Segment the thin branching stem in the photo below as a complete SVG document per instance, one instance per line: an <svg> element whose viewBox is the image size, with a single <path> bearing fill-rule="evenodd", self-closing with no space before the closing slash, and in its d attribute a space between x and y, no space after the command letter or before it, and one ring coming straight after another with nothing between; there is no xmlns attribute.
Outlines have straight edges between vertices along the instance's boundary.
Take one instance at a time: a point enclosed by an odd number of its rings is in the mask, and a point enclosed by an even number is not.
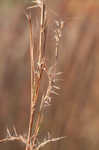
<svg viewBox="0 0 99 150"><path fill-rule="evenodd" d="M30 64L30 98L31 102L30 107L30 113L29 126L28 133L26 137L24 136L18 135L15 128L13 128L14 133L14 137L13 134L12 136L9 130L7 128L7 138L0 140L0 144L1 143L9 141L16 141L14 140L20 141L26 145L25 150L38 150L47 144L51 142L57 141L63 139L64 137L48 139L44 140L43 142L38 144L37 140L41 122L42 120L42 116L44 112L44 108L47 106L49 106L51 101L51 97L50 97L52 93L57 95L56 91L53 90L58 89L60 89L55 85L56 83L56 75L58 75L61 73L56 73L56 67L58 56L58 48L61 35L61 31L63 26L63 21L60 25L56 20L57 30L55 30L56 47L55 54L55 65L48 69L46 63L45 59L46 43L47 31L46 8L47 8L44 2L44 0L35 0L33 1L34 5L33 6L28 8L29 12L28 16L27 14L26 16L28 21L29 27L29 37L30 45L29 52L30 58L29 56ZM40 21L39 46L37 58L38 58L37 64L35 61L34 58L34 51L33 36L32 21L31 16L31 12L29 9L33 8L35 7L39 7L40 9ZM45 93L40 100L39 99L39 93L41 81L43 74L43 72L45 72L48 78L48 86ZM35 119L35 112L36 106L38 102L39 101L40 107L39 105L39 110L37 110L37 115Z"/></svg>
<svg viewBox="0 0 99 150"><path fill-rule="evenodd" d="M32 35L33 37L32 32L32 27L31 18L29 15L28 19L30 31L30 57L31 73L31 106L30 119L29 126L28 137L27 141L26 150L30 150L30 146L32 133L32 130L34 118L35 106L38 99L38 95L40 86L40 82L43 71L43 67L44 65L42 63L42 41L44 30L43 31L44 26L44 22L45 10L45 6L43 0L42 0L40 5L41 11L41 15L40 28L40 32L39 47L39 54L38 67L38 71L35 77L35 73L34 66L33 49L33 44L32 44L33 42ZM39 114L36 122L36 125L34 130L34 134L33 145L34 147L36 136L37 138L37 131L39 127L39 121L40 116Z"/></svg>

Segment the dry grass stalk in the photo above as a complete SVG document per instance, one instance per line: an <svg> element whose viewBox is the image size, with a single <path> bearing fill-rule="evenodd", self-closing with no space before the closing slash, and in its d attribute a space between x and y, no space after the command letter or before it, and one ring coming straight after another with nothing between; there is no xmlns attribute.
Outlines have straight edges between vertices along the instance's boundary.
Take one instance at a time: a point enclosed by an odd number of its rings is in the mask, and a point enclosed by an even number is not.
<svg viewBox="0 0 99 150"><path fill-rule="evenodd" d="M33 37L32 20L31 15L30 13L26 15L28 21L29 27L30 45L30 49L29 54L30 52L31 78L31 96L30 115L29 128L27 137L22 136L17 134L17 133L14 127L13 131L14 129L14 135L12 136L9 131L8 129L7 131L8 137L2 140L0 140L0 143L8 141L12 141L16 140L21 142L25 144L26 145L26 149L24 150L38 150L42 147L51 142L52 142L63 139L65 137L55 138L49 138L38 144L37 142L39 130L40 128L41 119L44 112L44 108L49 106L51 102L51 95L52 93L57 95L55 89L59 89L60 88L55 85L57 80L56 77L56 76L62 74L60 73L56 73L56 67L58 55L58 47L62 32L63 24L63 22L59 23L57 20L56 23L57 27L55 31L56 50L55 55L56 59L55 60L55 64L51 67L48 70L46 63L44 54L46 49L46 42L47 26L46 21L47 23L46 16L46 6L43 0L35 0L37 1L33 1L33 6L28 8L29 11L29 13L31 8L38 7L40 8L40 28L39 45L39 49L38 60L36 64L35 65L34 54ZM40 82L43 75L43 71L44 72L47 74L48 80L48 85L45 95L44 93L41 99L38 113L36 120L36 122L34 122L35 112L35 107L38 101L38 98L40 86Z"/></svg>

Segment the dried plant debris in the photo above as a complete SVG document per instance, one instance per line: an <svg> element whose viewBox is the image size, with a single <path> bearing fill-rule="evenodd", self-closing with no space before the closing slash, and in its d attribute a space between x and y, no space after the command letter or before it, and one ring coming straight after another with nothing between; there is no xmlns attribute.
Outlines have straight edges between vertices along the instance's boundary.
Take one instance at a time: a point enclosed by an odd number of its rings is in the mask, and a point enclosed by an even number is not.
<svg viewBox="0 0 99 150"><path fill-rule="evenodd" d="M27 135L23 136L24 135L19 135L16 130L14 126L12 130L13 132L13 134L12 135L8 128L7 131L7 137L4 139L0 140L0 144L1 143L9 141L15 141L15 140L19 141L24 144L25 144L26 147L25 150L38 150L51 142L53 142L64 139L65 137L52 138L49 133L46 139L45 137L43 141L40 141L38 137L38 136L40 128L41 122L42 121L44 121L44 119L42 120L42 115L44 115L44 111L43 110L51 105L51 94L59 95L58 94L58 90L60 90L60 86L59 88L56 84L59 79L56 77L62 74L62 72L57 72L56 69L58 58L58 50L60 39L62 36L62 31L64 23L63 21L55 21L56 27L55 32L54 30L55 36L54 36L56 44L55 55L55 60L54 64L50 67L48 68L47 66L46 59L44 54L46 50L46 41L47 35L46 37L47 31L47 7L44 0L34 0L33 3L33 5L27 8L29 12L26 15L28 22L29 26L30 48L29 52L30 56L30 65L31 71L30 76L31 82L30 93L31 99L30 112L30 116L29 127ZM34 48L33 33L32 19L31 15L30 10L31 9L35 7L39 7L40 9L40 24L39 41L39 45L38 54L37 58L38 58L37 62L35 62L34 54L35 46ZM42 77L44 73L44 71L47 76L48 82L48 86L46 90L42 94L41 98L38 98L41 84ZM34 121L36 110L35 111L38 100L40 105L38 106L39 108L37 114L36 121Z"/></svg>

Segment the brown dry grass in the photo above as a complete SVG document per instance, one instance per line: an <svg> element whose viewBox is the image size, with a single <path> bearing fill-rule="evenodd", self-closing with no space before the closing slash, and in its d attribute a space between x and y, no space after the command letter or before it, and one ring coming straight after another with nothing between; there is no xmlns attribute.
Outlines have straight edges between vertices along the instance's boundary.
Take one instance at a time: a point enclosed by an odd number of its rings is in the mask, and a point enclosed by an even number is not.
<svg viewBox="0 0 99 150"><path fill-rule="evenodd" d="M99 35L98 29L99 23L99 4L95 5L95 1L85 0L87 1L79 0L62 0L58 7L58 0L54 6L54 1L50 1L51 7L57 7L58 13L66 19L66 22L62 39L62 43L60 46L61 51L59 51L60 60L58 60L59 66L58 64L57 69L61 70L65 74L61 75L64 81L57 84L62 88L59 92L60 96L54 96L54 101L52 101L52 105L45 114L45 121L41 126L40 134L47 135L46 131L50 131L53 136L59 136L66 135L69 137L63 142L58 142L55 144L50 144L43 148L46 149L63 150L67 149L76 150L89 150L99 150L99 127L98 129L99 121L99 113L98 109L99 103L99 65L99 41L98 43ZM27 57L28 42L25 39L27 32L27 25L23 26L26 18L23 15L24 10L20 7L13 6L16 8L6 10L2 10L0 17L0 33L2 38L0 40L0 105L0 133L1 139L5 137L6 125L8 125L10 132L13 131L9 128L15 123L17 131L22 135L26 132L27 133L28 120L29 112L30 94L26 95L30 92L30 76L29 71L30 67L25 68L26 64L29 64L29 59ZM7 150L16 149L24 149L24 145L18 144L15 142L8 142L5 144L0 144L0 149ZM51 37L48 32L49 37L47 41L47 53L51 59L47 59L52 63L52 55L54 58L54 52L53 46L55 42L51 40L52 34L50 31ZM33 31L33 39L35 38L38 44L38 36L39 32L38 27L34 25L33 30L35 26L37 30ZM35 12L39 10L33 8L32 17L32 23L35 24ZM42 87L41 88L40 95L44 91ZM53 20L48 26L52 26ZM27 78L27 73L29 74L28 79ZM58 11L61 9L61 12Z"/></svg>
<svg viewBox="0 0 99 150"><path fill-rule="evenodd" d="M29 34L30 48L29 52L30 66L30 83L31 81L30 88L30 97L31 101L30 106L30 114L29 127L27 136L19 135L18 136L17 132L15 128L13 128L14 135L11 134L8 128L7 131L7 138L0 140L0 143L11 141L19 141L25 144L26 146L26 150L38 150L42 147L51 142L52 142L63 139L65 137L51 138L48 134L48 138L45 140L41 142L37 142L39 141L38 136L40 128L40 126L43 120L42 119L44 115L44 109L50 105L51 101L51 94L57 94L56 90L60 88L56 86L57 76L61 74L60 72L56 72L56 67L58 59L58 48L61 36L62 36L62 31L64 22L62 21L60 22L56 21L55 39L56 43L55 56L55 62L49 69L46 62L45 51L47 51L46 48L47 28L47 8L45 2L42 0L38 0L33 2L33 6L27 8L26 18L27 18L29 26ZM35 49L33 38L33 30L31 14L31 9L33 8L36 7L40 9L40 21L39 40L39 47L37 55L37 61L35 61L34 53ZM42 93L42 97L41 95L39 99L39 92L41 85L42 76L44 75L44 72L47 76L48 82L48 86L46 90ZM37 106L38 102L39 104L38 109ZM35 115L37 113L36 117L35 119Z"/></svg>

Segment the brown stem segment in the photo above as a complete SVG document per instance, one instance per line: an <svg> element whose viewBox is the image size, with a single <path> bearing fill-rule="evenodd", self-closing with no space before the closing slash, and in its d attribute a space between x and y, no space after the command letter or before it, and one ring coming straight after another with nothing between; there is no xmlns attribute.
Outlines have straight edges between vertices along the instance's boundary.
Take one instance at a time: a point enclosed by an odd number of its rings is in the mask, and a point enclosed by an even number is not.
<svg viewBox="0 0 99 150"><path fill-rule="evenodd" d="M31 148L31 144L32 130L34 118L35 106L38 99L38 95L40 86L40 82L43 71L42 64L42 41L44 32L45 16L45 5L43 1L43 0L41 2L40 8L41 10L41 15L40 28L40 32L39 47L38 65L39 65L38 67L37 74L35 74L34 65L33 49L33 45L32 28L31 16L26 17L28 18L28 19L30 31L30 58L31 74L31 104L30 117L29 128L27 142L26 146L26 150L30 150ZM37 131L39 126L40 120L40 113L37 118L36 125L34 128L34 138L32 142L32 147L34 147L35 142L37 135Z"/></svg>
<svg viewBox="0 0 99 150"><path fill-rule="evenodd" d="M33 45L33 36L32 38L33 34L32 31L33 33L32 26L31 15L28 15L27 17L29 25L30 33L29 32L30 38L30 68L31 76L30 74L31 78L30 76L31 80L31 88L30 86L31 94L31 106L30 119L29 126L28 137L26 146L26 150L30 150L31 135L32 131L33 117L32 118L33 114L32 112L33 112L32 104L33 102L32 103L33 99L33 79L35 70L34 69L34 63L33 48L34 48Z"/></svg>
<svg viewBox="0 0 99 150"><path fill-rule="evenodd" d="M45 17L45 5L43 1L44 0L42 0L40 8L41 8L41 15L40 28L40 33L39 46L39 65L41 63L42 55L42 39L44 31Z"/></svg>

